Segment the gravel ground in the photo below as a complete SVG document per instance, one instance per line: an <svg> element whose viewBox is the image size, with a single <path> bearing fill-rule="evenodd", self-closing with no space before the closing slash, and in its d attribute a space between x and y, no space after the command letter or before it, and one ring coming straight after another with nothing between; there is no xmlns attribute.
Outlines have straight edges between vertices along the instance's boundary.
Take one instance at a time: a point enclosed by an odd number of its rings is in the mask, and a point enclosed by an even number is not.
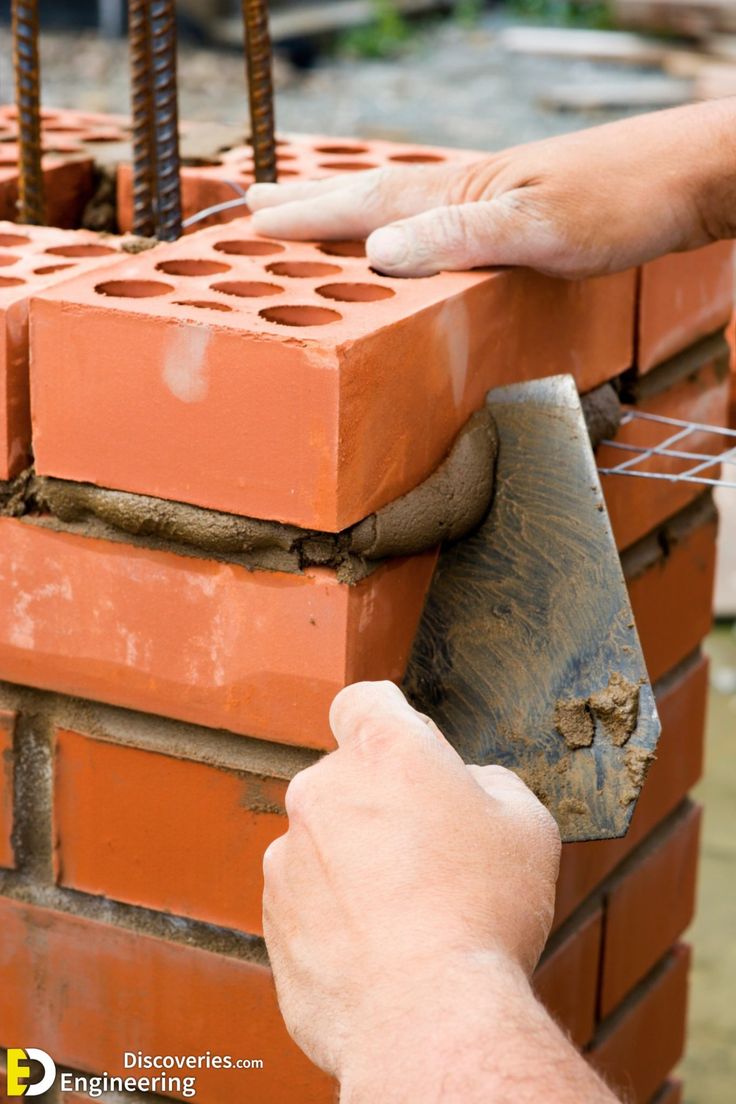
<svg viewBox="0 0 736 1104"><path fill-rule="evenodd" d="M469 29L449 20L416 32L399 58L375 61L342 56L327 58L310 71L297 71L279 57L276 68L278 122L280 129L491 149L560 133L611 118L617 114L543 111L535 101L541 89L553 83L585 80L602 75L626 78L632 70L616 70L587 62L532 59L509 55L500 46L497 33L505 21L491 14ZM129 110L125 43L100 40L96 35L49 32L42 39L43 98L47 104L121 113ZM239 124L246 115L243 63L237 53L182 46L180 53L180 108L182 117ZM9 43L6 29L0 47L0 82L5 100L10 94Z"/></svg>

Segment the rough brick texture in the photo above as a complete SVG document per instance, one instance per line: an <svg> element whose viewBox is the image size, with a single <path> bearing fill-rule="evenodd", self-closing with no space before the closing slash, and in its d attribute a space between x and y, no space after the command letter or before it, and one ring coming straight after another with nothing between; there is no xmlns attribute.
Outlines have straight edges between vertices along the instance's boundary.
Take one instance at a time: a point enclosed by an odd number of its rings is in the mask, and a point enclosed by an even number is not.
<svg viewBox="0 0 736 1104"><path fill-rule="evenodd" d="M339 583L333 570L319 567L300 574L249 571L244 567L60 531L30 522L0 517L0 678L247 734L312 747L334 746L326 719L330 701L344 684L364 679L401 678L435 560L435 554L388 561L355 586Z"/></svg>
<svg viewBox="0 0 736 1104"><path fill-rule="evenodd" d="M256 238L245 219L123 261L102 280L87 275L36 297L32 309L34 446L38 472L191 503L205 507L329 530L339 530L414 487L436 467L459 430L492 385L535 376L573 371L583 391L624 370L632 361L634 276L630 273L588 281L556 281L522 270L449 273L411 282L372 273L363 256L334 256L334 244L282 243ZM406 432L409 425L421 426L421 434Z"/></svg>
<svg viewBox="0 0 736 1104"><path fill-rule="evenodd" d="M63 886L254 933L261 934L262 854L269 843L287 829L282 805L287 782L101 740L75 731L57 730L54 777L54 817L57 882Z"/></svg>
<svg viewBox="0 0 736 1104"><path fill-rule="evenodd" d="M598 908L582 918L552 944L537 969L534 978L534 987L540 999L577 1046L582 1047L589 1043L595 1030L599 966L602 944L602 910Z"/></svg>
<svg viewBox="0 0 736 1104"><path fill-rule="evenodd" d="M701 808L688 804L674 822L648 840L617 875L605 892L606 917L600 1003L600 1014L607 1016L630 990L653 966L684 931L692 919L694 908Z"/></svg>
<svg viewBox="0 0 736 1104"><path fill-rule="evenodd" d="M198 1070L198 1086L203 1100L216 1099L219 1104L241 1104L245 1092L251 1104L333 1104L334 1090L331 1082L308 1062L288 1036L279 1015L269 969L260 965L4 898L0 902L0 958L3 963L3 984L0 988L0 1019L5 1033L18 1040L31 1040L66 1067L124 1075L123 1052L140 1050L148 1054L202 1054L209 1050L237 1058L261 1058L265 1065L263 1071Z"/></svg>
<svg viewBox="0 0 736 1104"><path fill-rule="evenodd" d="M690 954L687 945L678 945L602 1027L590 1051L590 1059L614 1088L633 1104L647 1104L683 1054Z"/></svg>
<svg viewBox="0 0 736 1104"><path fill-rule="evenodd" d="M118 239L108 238L103 242L90 233L59 230L52 227L23 226L0 221L0 479L13 478L31 459L31 432L29 402L29 345L28 322L29 299L33 294L60 283L74 273L98 269L119 256Z"/></svg>
<svg viewBox="0 0 736 1104"><path fill-rule="evenodd" d="M640 372L645 372L682 350L700 338L725 326L732 314L734 295L734 248L732 242L720 242L693 252L672 254L644 265L641 271L638 320L637 364Z"/></svg>

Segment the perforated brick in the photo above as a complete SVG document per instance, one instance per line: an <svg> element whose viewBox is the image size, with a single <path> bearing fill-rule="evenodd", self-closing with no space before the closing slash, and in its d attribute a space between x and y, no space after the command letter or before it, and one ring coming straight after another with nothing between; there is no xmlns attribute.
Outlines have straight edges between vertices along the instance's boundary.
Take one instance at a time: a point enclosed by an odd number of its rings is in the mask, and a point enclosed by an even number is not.
<svg viewBox="0 0 736 1104"><path fill-rule="evenodd" d="M246 219L125 260L102 281L89 274L35 298L32 311L34 442L38 472L331 531L345 527L414 487L437 466L464 422L494 384L559 372L574 371L583 390L620 371L630 362L633 318L633 273L580 282L556 281L527 271L481 270L406 281L373 273L356 243L282 243L256 236Z"/></svg>
<svg viewBox="0 0 736 1104"><path fill-rule="evenodd" d="M119 255L120 240L112 237L100 238L86 231L72 231L0 222L0 479L12 478L29 462L31 454L29 399L29 363L28 306L31 295L60 283L72 274L101 268Z"/></svg>

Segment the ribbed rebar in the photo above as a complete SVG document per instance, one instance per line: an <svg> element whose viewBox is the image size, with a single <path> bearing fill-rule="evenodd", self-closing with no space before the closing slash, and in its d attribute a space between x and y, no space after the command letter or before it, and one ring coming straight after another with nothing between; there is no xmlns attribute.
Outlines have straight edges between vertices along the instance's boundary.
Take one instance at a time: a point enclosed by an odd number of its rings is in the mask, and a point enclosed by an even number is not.
<svg viewBox="0 0 736 1104"><path fill-rule="evenodd" d="M266 0L242 0L245 35L245 45L251 126L251 140L254 154L255 178L257 182L274 182L277 178L275 131L272 73L272 50L268 19L268 9Z"/></svg>
<svg viewBox="0 0 736 1104"><path fill-rule="evenodd" d="M42 225L45 220L44 186L42 160L38 35L39 29L38 0L12 0L12 31L16 102L18 117L19 165L19 220L24 223Z"/></svg>
<svg viewBox="0 0 736 1104"><path fill-rule="evenodd" d="M129 38L131 93L133 173L133 211L132 228L134 233L144 236L152 236L155 231L154 201L155 197L155 153L153 119L153 90L151 8L151 0L129 0Z"/></svg>
<svg viewBox="0 0 736 1104"><path fill-rule="evenodd" d="M161 240L172 241L181 236L181 197L177 89L176 41L176 17L174 0L151 0L153 90L153 121L156 155L156 199L157 235Z"/></svg>

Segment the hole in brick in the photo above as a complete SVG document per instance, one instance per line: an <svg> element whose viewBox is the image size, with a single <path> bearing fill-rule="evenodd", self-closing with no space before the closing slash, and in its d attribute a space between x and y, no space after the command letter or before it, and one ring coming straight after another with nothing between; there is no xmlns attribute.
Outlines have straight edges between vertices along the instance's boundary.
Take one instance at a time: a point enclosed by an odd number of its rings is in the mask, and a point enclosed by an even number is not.
<svg viewBox="0 0 736 1104"><path fill-rule="evenodd" d="M45 121L43 124L43 130L48 132L71 133L81 133L83 128L77 125L73 125L49 121Z"/></svg>
<svg viewBox="0 0 736 1104"><path fill-rule="evenodd" d="M338 301L351 302L368 302L381 300L393 297L395 293L392 289L381 285L365 283L335 283L321 286L315 290L322 297Z"/></svg>
<svg viewBox="0 0 736 1104"><path fill-rule="evenodd" d="M64 269L73 268L74 264L62 263L45 266L34 269L34 273L41 275L51 274Z"/></svg>
<svg viewBox="0 0 736 1104"><path fill-rule="evenodd" d="M75 258L95 257L113 254L117 252L114 248L95 243L89 243L85 244L74 244L52 247L45 250L45 253L56 256Z"/></svg>
<svg viewBox="0 0 736 1104"><path fill-rule="evenodd" d="M113 297L138 298L154 297L166 294L173 290L172 286L163 282L148 280L114 280L95 285L95 291L100 294Z"/></svg>
<svg viewBox="0 0 736 1104"><path fill-rule="evenodd" d="M17 256L10 254L0 254L0 267L4 267L10 265L16 264L19 258Z"/></svg>
<svg viewBox="0 0 736 1104"><path fill-rule="evenodd" d="M30 242L30 238L26 236L15 234L0 234L0 247L11 248L28 244Z"/></svg>
<svg viewBox="0 0 736 1104"><path fill-rule="evenodd" d="M335 265L313 261L284 261L270 263L266 267L268 271L275 275L296 278L321 277L340 273L342 269Z"/></svg>
<svg viewBox="0 0 736 1104"><path fill-rule="evenodd" d="M315 147L316 152L332 155L345 155L362 154L368 152L368 147L364 145L354 144L332 144Z"/></svg>
<svg viewBox="0 0 736 1104"><path fill-rule="evenodd" d="M215 275L229 271L231 266L225 263L203 259L176 259L160 262L155 266L157 270L170 275L185 276L204 276Z"/></svg>
<svg viewBox="0 0 736 1104"><path fill-rule="evenodd" d="M337 172L362 171L378 168L374 163L343 161L333 161L331 162L320 162L320 168L331 170Z"/></svg>
<svg viewBox="0 0 736 1104"><path fill-rule="evenodd" d="M19 286L25 283L25 280L21 278L11 277L0 277L0 288L7 288Z"/></svg>
<svg viewBox="0 0 736 1104"><path fill-rule="evenodd" d="M358 241L336 241L332 242L324 242L318 245L319 251L326 255L342 257L357 257L364 258L366 254L365 246L364 242Z"/></svg>
<svg viewBox="0 0 736 1104"><path fill-rule="evenodd" d="M442 155L426 153L407 153L405 154L396 154L389 157L390 161L402 163L407 163L414 164L443 162L447 159Z"/></svg>
<svg viewBox="0 0 736 1104"><path fill-rule="evenodd" d="M277 175L280 181L284 177L290 177L299 176L299 172L297 170L289 169L285 169L279 166Z"/></svg>
<svg viewBox="0 0 736 1104"><path fill-rule="evenodd" d="M177 301L175 305L192 308L216 310L219 311L229 312L233 309L226 304L216 301L197 300L193 301Z"/></svg>
<svg viewBox="0 0 736 1104"><path fill-rule="evenodd" d="M211 285L212 289L226 294L245 298L260 297L284 291L282 286L262 281L228 281Z"/></svg>
<svg viewBox="0 0 736 1104"><path fill-rule="evenodd" d="M277 151L277 162L287 161L291 161L295 160L297 155L292 152L287 152Z"/></svg>
<svg viewBox="0 0 736 1104"><path fill-rule="evenodd" d="M302 305L285 306L269 307L259 311L259 315L267 321L287 326L304 327L322 325L341 320L341 315L336 311L321 307Z"/></svg>
<svg viewBox="0 0 736 1104"><path fill-rule="evenodd" d="M6 154L4 151L0 151L0 165L4 168L18 168L18 160L16 155L10 152Z"/></svg>
<svg viewBox="0 0 736 1104"><path fill-rule="evenodd" d="M253 256L267 255L285 252L284 246L272 241L248 240L226 240L215 243L213 248L217 251L227 254Z"/></svg>
<svg viewBox="0 0 736 1104"><path fill-rule="evenodd" d="M86 143L99 143L120 142L125 140L125 136L121 131L109 130L107 131L101 131L90 133L86 133L82 135L81 140Z"/></svg>
<svg viewBox="0 0 736 1104"><path fill-rule="evenodd" d="M213 159L202 156L187 156L182 159L182 164L187 167L219 167L223 163L221 159Z"/></svg>

